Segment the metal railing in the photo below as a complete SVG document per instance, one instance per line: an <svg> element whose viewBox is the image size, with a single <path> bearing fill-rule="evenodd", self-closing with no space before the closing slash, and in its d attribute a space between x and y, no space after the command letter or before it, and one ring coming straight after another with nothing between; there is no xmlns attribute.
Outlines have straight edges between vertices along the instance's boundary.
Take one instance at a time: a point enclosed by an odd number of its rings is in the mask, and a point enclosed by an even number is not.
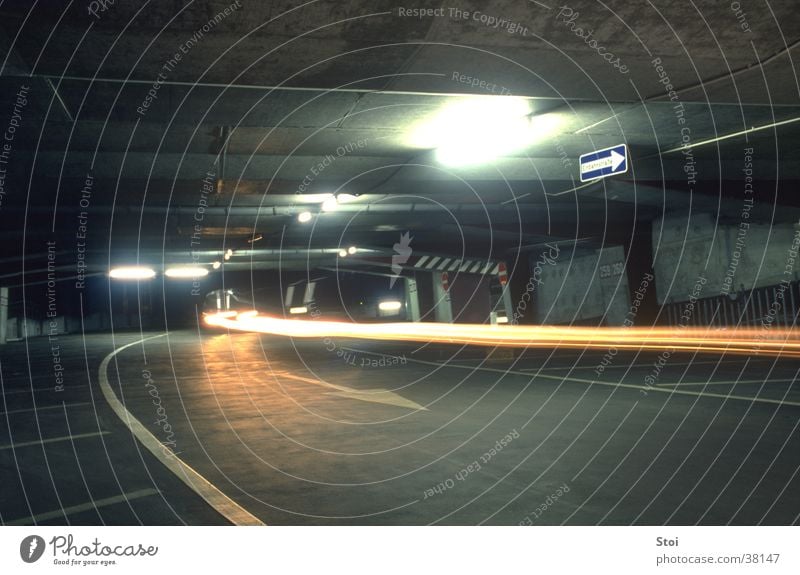
<svg viewBox="0 0 800 575"><path fill-rule="evenodd" d="M724 294L695 300L691 313L687 312L688 301L664 303L657 323L661 325L712 326L759 326L768 322L775 325L791 326L796 324L800 303L800 282L792 282L733 292L729 295Z"/></svg>

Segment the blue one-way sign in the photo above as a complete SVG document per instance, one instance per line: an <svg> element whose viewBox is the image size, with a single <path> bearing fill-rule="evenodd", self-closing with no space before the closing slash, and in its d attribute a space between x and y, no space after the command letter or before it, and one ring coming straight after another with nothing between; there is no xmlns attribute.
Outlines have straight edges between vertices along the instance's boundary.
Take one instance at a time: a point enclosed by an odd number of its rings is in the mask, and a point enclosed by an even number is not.
<svg viewBox="0 0 800 575"><path fill-rule="evenodd" d="M579 160L580 170L580 178L581 182L585 182L627 172L628 168L627 148L625 144L620 145L582 155Z"/></svg>

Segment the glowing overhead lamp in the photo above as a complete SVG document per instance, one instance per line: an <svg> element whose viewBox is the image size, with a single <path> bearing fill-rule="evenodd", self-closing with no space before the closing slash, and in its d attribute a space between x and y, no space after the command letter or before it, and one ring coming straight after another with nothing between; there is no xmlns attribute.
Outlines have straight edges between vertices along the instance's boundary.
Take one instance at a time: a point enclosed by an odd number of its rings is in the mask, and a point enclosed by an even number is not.
<svg viewBox="0 0 800 575"><path fill-rule="evenodd" d="M206 268L197 266L181 266L179 267L170 267L165 270L164 275L170 278L177 279L194 279L207 276L209 272Z"/></svg>
<svg viewBox="0 0 800 575"><path fill-rule="evenodd" d="M552 132L560 124L560 117L554 114L533 115L531 101L525 98L510 96L473 96L457 98L448 102L430 117L413 127L407 142L411 147L434 149L437 161L448 166L480 165L521 150Z"/></svg>
<svg viewBox="0 0 800 575"><path fill-rule="evenodd" d="M338 200L336 196L331 196L323 201L321 205L321 209L326 212L331 212L336 210L338 206Z"/></svg>
<svg viewBox="0 0 800 575"><path fill-rule="evenodd" d="M353 194L347 193L340 193L335 196L339 204L342 204L352 202L358 199L358 196Z"/></svg>
<svg viewBox="0 0 800 575"><path fill-rule="evenodd" d="M156 274L154 269L144 266L124 266L113 268L109 271L109 275L112 279L129 280L141 280L152 279Z"/></svg>

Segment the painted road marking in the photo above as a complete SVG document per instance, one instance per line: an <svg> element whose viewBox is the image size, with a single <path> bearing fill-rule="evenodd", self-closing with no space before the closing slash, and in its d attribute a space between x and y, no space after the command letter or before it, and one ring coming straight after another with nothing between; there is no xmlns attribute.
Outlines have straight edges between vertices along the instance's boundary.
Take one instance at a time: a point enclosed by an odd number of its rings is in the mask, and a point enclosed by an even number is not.
<svg viewBox="0 0 800 575"><path fill-rule="evenodd" d="M559 381L566 381L576 383L641 390L646 392L651 391L679 395L685 395L751 402L800 407L800 401L781 400L715 393L684 390L669 388L599 381L580 378L565 377L543 374L539 374L534 377ZM439 367L447 367L472 370L478 370L503 374L531 377L531 374L522 371L506 370L496 368L468 366L456 364L446 364L424 360L407 358L407 361L425 365L431 365ZM361 350L361 353L376 355L382 354Z"/></svg>
<svg viewBox="0 0 800 575"><path fill-rule="evenodd" d="M657 386L693 386L716 385L754 384L761 384L765 382L762 378L761 380L749 380L727 381L688 382L672 383L658 383ZM796 381L796 377L791 379L773 379L765 380L769 383L783 383Z"/></svg>
<svg viewBox="0 0 800 575"><path fill-rule="evenodd" d="M738 364L735 358L726 356L722 361L704 361L673 363L671 361L666 367L681 367L701 365L721 365L729 366L732 364L739 365L749 359L749 363L762 362L769 361L774 363L775 359L767 358L748 358L744 357L740 358ZM554 367L532 368L522 368L518 371L529 372L548 371L593 370L597 369L597 366L574 366ZM614 369L648 369L653 367L653 362L645 364L641 363L630 364L610 365L605 366L605 370Z"/></svg>
<svg viewBox="0 0 800 575"><path fill-rule="evenodd" d="M119 400L111 388L107 373L109 363L120 352L130 347L141 344L146 341L164 336L168 334L162 334L155 336L147 337L119 347L104 358L99 368L99 382L101 390L106 400L117 415L141 444L146 448L166 467L225 518L235 525L265 525L262 521L235 502L167 448L138 420L127 409Z"/></svg>
<svg viewBox="0 0 800 575"><path fill-rule="evenodd" d="M87 511L153 495L158 494L158 490L150 488L134 491L120 495L92 501L85 503L43 513L7 522L6 525L30 525Z"/></svg>
<svg viewBox="0 0 800 575"><path fill-rule="evenodd" d="M99 432L96 432L70 435L47 439L31 441L2 445L0 445L0 450L16 449L26 447L74 440L100 436L109 434L109 431L103 431Z"/></svg>
<svg viewBox="0 0 800 575"><path fill-rule="evenodd" d="M1 395L9 395L30 394L32 391L36 393L52 391L50 392L57 392L53 387L43 387L41 388L26 389L16 390L4 390ZM84 388L88 387L87 383L80 385L70 385L68 389L73 389Z"/></svg>
<svg viewBox="0 0 800 575"><path fill-rule="evenodd" d="M427 411L427 408L392 391L383 389L375 389L359 390L344 386L334 384L318 379L299 376L283 371L272 371L271 375L279 377L303 382L330 388L336 390L332 395L355 400L397 406L417 410L422 410Z"/></svg>
<svg viewBox="0 0 800 575"><path fill-rule="evenodd" d="M28 408L5 411L0 412L0 415L8 415L31 412L38 412L48 410L62 409L65 408L81 406L92 405L92 402L78 402L76 403L64 403L57 405L32 408Z"/></svg>

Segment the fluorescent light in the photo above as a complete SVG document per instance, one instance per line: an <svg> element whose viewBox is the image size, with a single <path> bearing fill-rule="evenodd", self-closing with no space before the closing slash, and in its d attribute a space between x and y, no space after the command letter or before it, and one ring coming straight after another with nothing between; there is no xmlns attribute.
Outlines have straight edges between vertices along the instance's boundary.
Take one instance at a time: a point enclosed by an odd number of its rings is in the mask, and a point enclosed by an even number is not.
<svg viewBox="0 0 800 575"><path fill-rule="evenodd" d="M233 250L229 248L225 253L225 255L229 257L233 255Z"/></svg>
<svg viewBox="0 0 800 575"><path fill-rule="evenodd" d="M508 322L508 317L506 316L497 316L496 320L497 324L507 324Z"/></svg>
<svg viewBox="0 0 800 575"><path fill-rule="evenodd" d="M209 272L206 268L194 266L184 266L182 267L173 267L165 269L164 275L171 278L182 279L192 279L207 276Z"/></svg>
<svg viewBox="0 0 800 575"><path fill-rule="evenodd" d="M407 143L412 147L435 149L436 160L446 165L455 166L482 164L524 149L556 128L560 122L560 117L554 113L531 117L532 107L528 99L510 96L480 96L459 98L448 102L445 106L412 130Z"/></svg>
<svg viewBox="0 0 800 575"><path fill-rule="evenodd" d="M143 266L124 266L122 267L112 268L109 272L109 276L114 279L138 280L149 279L153 278L157 273L151 268Z"/></svg>
<svg viewBox="0 0 800 575"><path fill-rule="evenodd" d="M358 198L357 196L352 194L346 193L341 193L336 196L337 201L339 204L348 203L357 200Z"/></svg>
<svg viewBox="0 0 800 575"><path fill-rule="evenodd" d="M307 211L304 211L299 214L297 220L301 223L305 223L311 220L312 216L311 212Z"/></svg>
<svg viewBox="0 0 800 575"><path fill-rule="evenodd" d="M378 303L378 307L380 311L397 311L402 307L402 303L399 301L393 300L391 301L385 301Z"/></svg>
<svg viewBox="0 0 800 575"><path fill-rule="evenodd" d="M212 268L215 269L219 269L221 266L221 262L217 261L215 261L214 263L213 261Z"/></svg>
<svg viewBox="0 0 800 575"><path fill-rule="evenodd" d="M308 311L306 306L301 306L299 307L291 307L289 310L290 314L304 314Z"/></svg>
<svg viewBox="0 0 800 575"><path fill-rule="evenodd" d="M333 197L333 194L328 192L329 193L304 194L295 196L299 201L303 203L321 203L330 198Z"/></svg>
<svg viewBox="0 0 800 575"><path fill-rule="evenodd" d="M340 249L338 253L339 256L343 258L347 256L348 255L348 251L345 249Z"/></svg>
<svg viewBox="0 0 800 575"><path fill-rule="evenodd" d="M357 251L357 250L356 246L351 246L347 248L347 253L351 255L356 253Z"/></svg>
<svg viewBox="0 0 800 575"><path fill-rule="evenodd" d="M331 196L322 202L321 206L322 210L328 212L336 210L338 206L338 201L335 196Z"/></svg>

